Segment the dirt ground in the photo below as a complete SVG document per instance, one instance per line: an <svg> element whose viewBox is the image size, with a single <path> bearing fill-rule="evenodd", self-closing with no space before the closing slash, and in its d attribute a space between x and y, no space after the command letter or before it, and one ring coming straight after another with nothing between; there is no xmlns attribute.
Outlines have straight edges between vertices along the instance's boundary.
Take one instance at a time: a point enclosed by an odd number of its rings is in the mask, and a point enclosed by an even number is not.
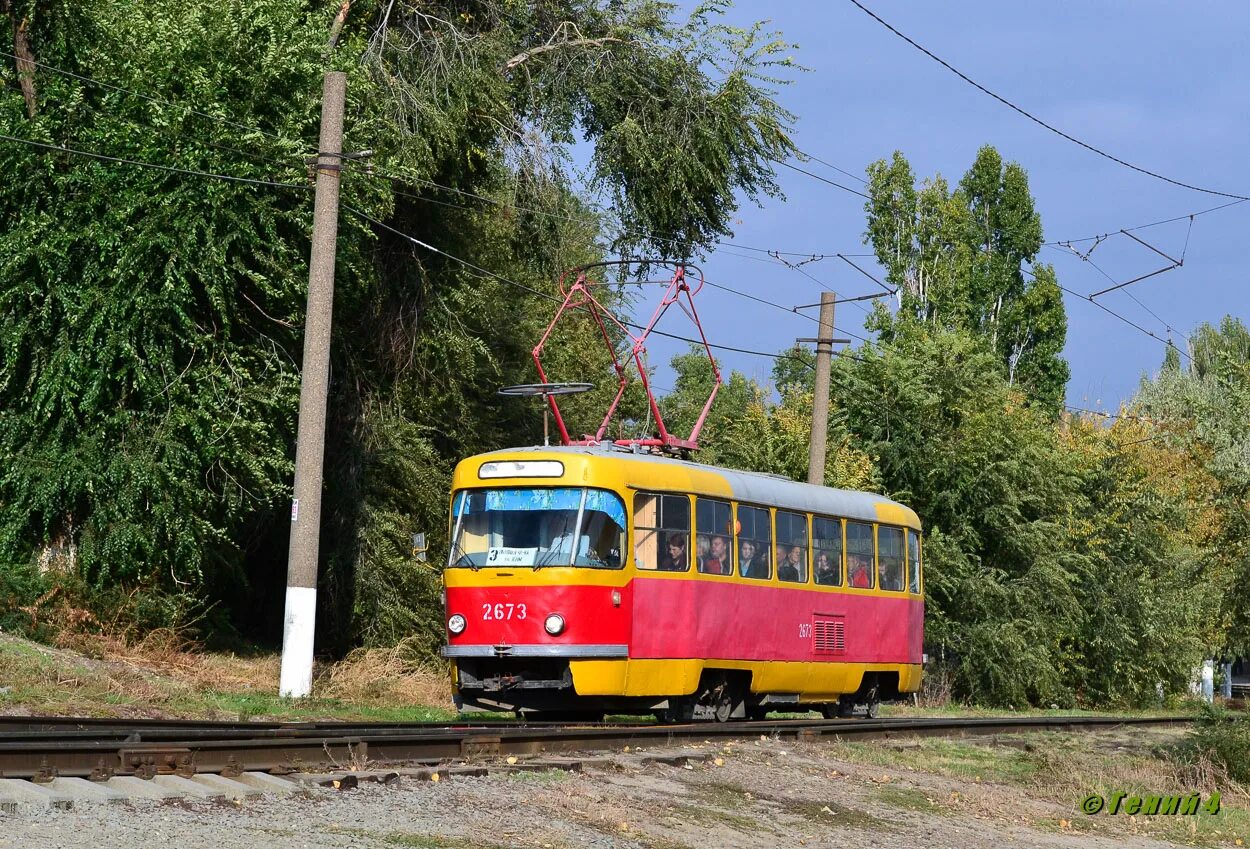
<svg viewBox="0 0 1250 849"><path fill-rule="evenodd" d="M205 849L363 847L590 849L757 849L761 847L979 847L1241 846L1246 839L1247 803L1244 792L1226 786L1223 813L1196 817L1086 816L1076 808L1083 793L1109 789L1084 782L1143 782L1146 790L1177 779L1173 772L1148 766L1152 753L1177 735L1115 732L1093 735L1021 735L999 739L793 742L768 738L590 755L576 760L580 770L546 768L551 762L528 763L534 771L512 772L501 762L485 777L445 777L435 783L403 777L389 784L364 783L352 790L317 790L296 798L269 798L237 804L137 803L5 818L0 829L0 846L82 846L84 834L99 849L160 843Z"/></svg>

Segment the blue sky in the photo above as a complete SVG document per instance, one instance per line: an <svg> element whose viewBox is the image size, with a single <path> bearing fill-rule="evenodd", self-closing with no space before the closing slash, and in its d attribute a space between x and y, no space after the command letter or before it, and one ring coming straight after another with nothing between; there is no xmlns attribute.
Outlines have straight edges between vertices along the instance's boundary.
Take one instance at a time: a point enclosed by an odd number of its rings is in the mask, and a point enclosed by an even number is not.
<svg viewBox="0 0 1250 849"><path fill-rule="evenodd" d="M1250 133L1250 54L1244 49L1250 10L1245 3L1081 2L1016 3L863 1L880 16L979 82L1069 133L1135 164L1186 182L1236 194L1250 194L1246 141ZM872 161L902 150L920 178L940 173L953 182L969 167L979 146L989 143L1028 171L1047 241L1087 237L1215 207L1227 199L1179 188L1126 169L1055 136L976 90L898 38L845 0L762 3L740 1L728 19L740 25L763 17L798 47L794 55L808 70L779 92L781 102L799 116L793 137L799 148L857 175ZM1194 326L1230 314L1245 318L1250 304L1242 269L1250 202L1197 217L1189 234L1184 266L1128 288L1139 304L1122 291L1099 298L1108 307L1165 338L1170 324L1177 345ZM826 254L865 253L863 199L778 166L785 199L741 206L733 242L758 248ZM1071 365L1069 404L1115 409L1162 360L1165 346L1081 299L1066 296L1070 330L1065 354ZM774 352L814 332L815 323L714 289L704 289L697 303L712 342ZM709 279L788 306L816 302L821 287L757 251L719 248L703 264ZM1098 245L1091 259L1118 283L1168 263L1120 234ZM1113 285L1100 272L1063 248L1044 248L1039 260L1054 264L1062 285L1085 294ZM803 270L845 296L873 292L873 283L831 256L803 266ZM1175 257L1185 244L1189 221L1183 220L1134 233ZM721 352L722 365L766 380L771 361ZM838 328L862 336L865 313L850 304L838 306ZM653 364L666 363L676 344L654 339L649 348ZM815 162L802 167L853 187L860 184ZM656 382L668 386L672 375L663 367Z"/></svg>

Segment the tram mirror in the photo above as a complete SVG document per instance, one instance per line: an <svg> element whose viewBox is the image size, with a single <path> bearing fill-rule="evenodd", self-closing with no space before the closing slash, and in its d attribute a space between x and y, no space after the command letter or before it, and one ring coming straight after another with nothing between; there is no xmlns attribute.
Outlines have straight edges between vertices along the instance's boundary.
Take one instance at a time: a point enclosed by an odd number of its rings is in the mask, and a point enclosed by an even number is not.
<svg viewBox="0 0 1250 849"><path fill-rule="evenodd" d="M411 535L412 543L412 555L420 562L426 562L428 547L425 533L414 533Z"/></svg>

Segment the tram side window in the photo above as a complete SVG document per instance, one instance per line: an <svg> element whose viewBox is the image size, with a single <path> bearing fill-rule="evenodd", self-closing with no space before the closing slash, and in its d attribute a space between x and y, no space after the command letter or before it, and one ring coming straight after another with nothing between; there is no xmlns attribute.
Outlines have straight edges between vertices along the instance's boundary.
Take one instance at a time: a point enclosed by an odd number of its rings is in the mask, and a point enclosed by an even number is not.
<svg viewBox="0 0 1250 849"><path fill-rule="evenodd" d="M915 530L907 530L907 551L909 586L910 593L920 593L920 536Z"/></svg>
<svg viewBox="0 0 1250 849"><path fill-rule="evenodd" d="M777 573L780 581L804 583L807 581L807 568L810 555L807 536L807 520L806 515L779 511L776 515L776 526L778 561Z"/></svg>
<svg viewBox="0 0 1250 849"><path fill-rule="evenodd" d="M690 510L688 497L683 495L666 495L637 493L634 502L635 544L635 563L637 568L645 570L687 571L689 567Z"/></svg>
<svg viewBox="0 0 1250 849"><path fill-rule="evenodd" d="M902 592L906 587L906 579L904 569L904 533L902 529L879 526L878 531L878 566L880 574L880 587L884 590Z"/></svg>
<svg viewBox="0 0 1250 849"><path fill-rule="evenodd" d="M873 566L874 552L873 530L872 525L860 522L848 521L846 525L846 540L848 585L855 588L872 588L874 583L873 578L874 570Z"/></svg>
<svg viewBox="0 0 1250 849"><path fill-rule="evenodd" d="M696 502L696 554L699 571L708 574L732 575L733 571L731 506L728 502L699 498Z"/></svg>
<svg viewBox="0 0 1250 849"><path fill-rule="evenodd" d="M739 573L742 577L766 580L772 575L769 558L771 547L771 531L769 510L739 505L737 509L738 523L738 559Z"/></svg>
<svg viewBox="0 0 1250 849"><path fill-rule="evenodd" d="M843 545L841 520L819 517L814 517L812 521L814 559L813 570L815 583L823 585L842 585L842 553Z"/></svg>

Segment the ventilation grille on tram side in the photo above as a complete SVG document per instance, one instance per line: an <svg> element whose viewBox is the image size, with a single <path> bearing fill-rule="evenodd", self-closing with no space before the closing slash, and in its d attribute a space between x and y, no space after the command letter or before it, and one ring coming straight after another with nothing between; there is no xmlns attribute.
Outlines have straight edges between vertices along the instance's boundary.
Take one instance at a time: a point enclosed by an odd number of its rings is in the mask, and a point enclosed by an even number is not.
<svg viewBox="0 0 1250 849"><path fill-rule="evenodd" d="M824 616L816 615L813 620L813 626L812 633L814 654L839 655L845 653L845 637L843 617L839 616Z"/></svg>

